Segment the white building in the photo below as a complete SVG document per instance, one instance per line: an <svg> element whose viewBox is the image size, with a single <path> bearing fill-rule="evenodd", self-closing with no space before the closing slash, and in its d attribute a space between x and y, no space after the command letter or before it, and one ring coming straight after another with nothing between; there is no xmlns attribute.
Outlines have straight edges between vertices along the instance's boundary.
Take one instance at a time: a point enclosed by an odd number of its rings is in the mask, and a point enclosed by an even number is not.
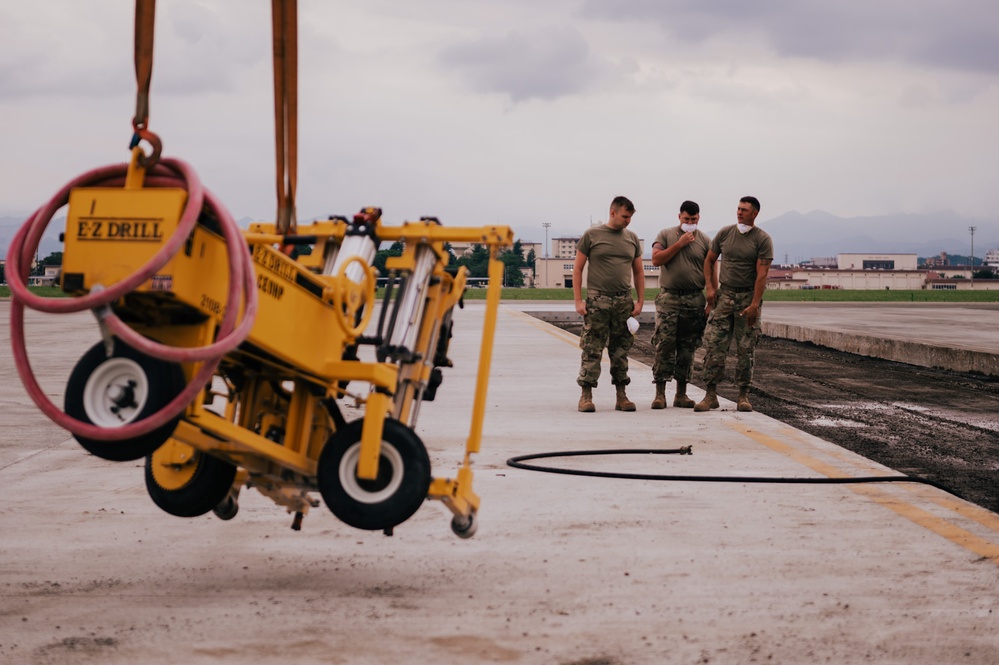
<svg viewBox="0 0 999 665"><path fill-rule="evenodd" d="M927 276L927 270L903 270L859 269L855 270L823 269L792 269L782 271L779 278L772 273L768 281L768 288L797 289L893 290L916 290L924 288Z"/></svg>
<svg viewBox="0 0 999 665"><path fill-rule="evenodd" d="M892 254L842 253L837 255L837 269L842 270L916 270L918 265L918 255L914 253L910 254Z"/></svg>
<svg viewBox="0 0 999 665"><path fill-rule="evenodd" d="M61 265L51 266L53 265L45 265L43 275L37 276L28 276L28 286L53 286L58 285L61 272Z"/></svg>
<svg viewBox="0 0 999 665"><path fill-rule="evenodd" d="M557 237L551 239L551 254L549 258L563 259L564 258L574 259L576 252L576 246L581 236L568 236L566 237Z"/></svg>
<svg viewBox="0 0 999 665"><path fill-rule="evenodd" d="M570 258L553 258L545 259L540 257L536 258L536 265L534 285L537 288L572 288L572 276L575 257L575 250ZM643 266L645 278L645 289L658 288L659 267L652 265L651 259L643 259ZM588 262L583 268L582 277L582 286L585 287L589 264Z"/></svg>

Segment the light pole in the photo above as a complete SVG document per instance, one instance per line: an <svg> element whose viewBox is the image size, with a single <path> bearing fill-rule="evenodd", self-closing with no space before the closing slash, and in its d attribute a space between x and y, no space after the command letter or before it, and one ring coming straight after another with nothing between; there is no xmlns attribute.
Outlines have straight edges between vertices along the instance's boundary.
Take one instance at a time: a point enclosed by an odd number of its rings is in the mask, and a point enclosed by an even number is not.
<svg viewBox="0 0 999 665"><path fill-rule="evenodd" d="M548 241L548 231L551 226L551 222L543 222L542 225L545 230L545 241L543 265L544 267L544 288L549 288L548 279L549 271L548 260L549 256Z"/></svg>
<svg viewBox="0 0 999 665"><path fill-rule="evenodd" d="M971 286L973 289L974 283L974 235L977 228L976 226L968 226L971 236Z"/></svg>

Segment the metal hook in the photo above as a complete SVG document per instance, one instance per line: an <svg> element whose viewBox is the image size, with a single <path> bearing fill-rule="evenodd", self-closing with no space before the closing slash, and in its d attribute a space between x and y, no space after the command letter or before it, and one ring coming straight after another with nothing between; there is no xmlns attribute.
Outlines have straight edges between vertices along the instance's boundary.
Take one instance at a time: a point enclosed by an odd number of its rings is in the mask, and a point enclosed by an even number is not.
<svg viewBox="0 0 999 665"><path fill-rule="evenodd" d="M162 150L162 143L158 135L148 130L145 126L138 124L133 124L134 131L129 148L133 149L139 145L141 141L145 141L152 147L152 152L148 155L144 152L139 155L138 159L138 163L143 169L148 169L156 165L160 158Z"/></svg>

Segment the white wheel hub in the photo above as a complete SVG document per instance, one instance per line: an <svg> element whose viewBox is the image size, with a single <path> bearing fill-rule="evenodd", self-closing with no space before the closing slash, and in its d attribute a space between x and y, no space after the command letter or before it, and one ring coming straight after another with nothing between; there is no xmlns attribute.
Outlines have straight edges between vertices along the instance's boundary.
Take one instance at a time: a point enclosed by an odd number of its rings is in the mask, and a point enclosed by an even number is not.
<svg viewBox="0 0 999 665"><path fill-rule="evenodd" d="M149 380L139 363L127 358L110 358L96 368L88 378L83 393L83 405L86 415L93 424L102 427L120 427L136 419L144 407L149 395Z"/></svg>
<svg viewBox="0 0 999 665"><path fill-rule="evenodd" d="M352 499L360 503L375 504L386 500L393 496L399 489L403 482L404 470L402 456L394 446L383 441L381 446L379 464L378 481L361 480L357 478L357 471L361 446L359 442L352 445L342 456L339 468L339 481L345 493ZM388 472L390 475L386 484L382 487L372 490L370 484L383 482Z"/></svg>

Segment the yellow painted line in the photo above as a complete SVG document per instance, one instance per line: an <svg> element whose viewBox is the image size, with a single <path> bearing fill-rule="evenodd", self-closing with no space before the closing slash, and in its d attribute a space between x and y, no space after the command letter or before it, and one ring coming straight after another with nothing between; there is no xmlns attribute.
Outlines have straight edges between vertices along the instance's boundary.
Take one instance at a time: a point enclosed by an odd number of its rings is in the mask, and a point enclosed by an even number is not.
<svg viewBox="0 0 999 665"><path fill-rule="evenodd" d="M535 327L560 340L578 347L578 337L558 327L530 315L520 310L504 308L504 311L514 316L525 320Z"/></svg>
<svg viewBox="0 0 999 665"><path fill-rule="evenodd" d="M517 317L525 319L533 326L557 338L578 348L579 344L579 337L560 328L552 324L539 319L519 310L514 309L504 310ZM629 364L644 368L649 368L651 367L629 357ZM603 354L601 360L601 364L609 364L609 359L607 355Z"/></svg>
<svg viewBox="0 0 999 665"><path fill-rule="evenodd" d="M990 541L975 535L960 527L911 504L894 497L870 485L849 485L851 490L870 499L918 525L923 527L972 552L999 565L999 544ZM831 478L840 478L849 477L841 470L806 454L781 441L739 423L730 422L726 424L732 429L775 451L785 455L797 462L821 474Z"/></svg>
<svg viewBox="0 0 999 665"><path fill-rule="evenodd" d="M842 478L849 477L846 473L834 466L820 461L809 455L803 453L790 445L737 422L727 422L728 426L732 429L743 434L767 447L788 457L802 465L830 478Z"/></svg>
<svg viewBox="0 0 999 665"><path fill-rule="evenodd" d="M903 488L925 500L930 501L967 519L974 521L999 534L999 515L979 506L946 494L942 494L937 490L926 485L900 483ZM871 473L883 473L884 469L869 460L846 455L837 447L828 452L833 456L851 465L859 470ZM781 430L781 433L804 443L801 437L801 432L792 428Z"/></svg>
<svg viewBox="0 0 999 665"><path fill-rule="evenodd" d="M859 494L866 495L879 504L923 527L970 551L999 565L999 544L994 543L975 535L943 518L917 507L912 504L890 496L875 488L868 486L860 486L852 489Z"/></svg>

